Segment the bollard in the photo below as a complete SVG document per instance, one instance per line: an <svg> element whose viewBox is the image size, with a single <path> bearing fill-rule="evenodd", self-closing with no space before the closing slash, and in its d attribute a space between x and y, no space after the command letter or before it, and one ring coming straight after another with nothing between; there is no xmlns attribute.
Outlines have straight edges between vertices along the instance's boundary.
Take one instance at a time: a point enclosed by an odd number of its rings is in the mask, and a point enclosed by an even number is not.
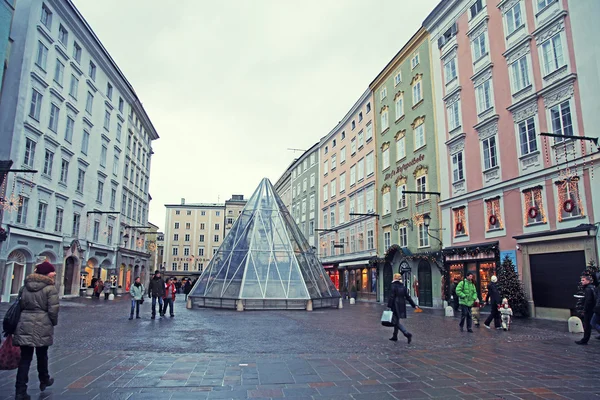
<svg viewBox="0 0 600 400"><path fill-rule="evenodd" d="M341 297L339 298L338 309L342 309L343 307L343 301Z"/></svg>
<svg viewBox="0 0 600 400"><path fill-rule="evenodd" d="M308 300L307 302L306 311L313 311L313 305L312 300Z"/></svg>
<svg viewBox="0 0 600 400"><path fill-rule="evenodd" d="M193 305L191 297L188 297L186 304L186 308L188 309L192 309L193 307Z"/></svg>
<svg viewBox="0 0 600 400"><path fill-rule="evenodd" d="M570 333L582 333L584 332L583 327L581 320L577 317L573 316L568 319L568 328Z"/></svg>
<svg viewBox="0 0 600 400"><path fill-rule="evenodd" d="M115 297L114 294L110 293L108 297L109 302L110 301L113 301Z"/></svg>
<svg viewBox="0 0 600 400"><path fill-rule="evenodd" d="M445 316L448 317L454 317L454 310L451 306L447 306L446 308L445 306Z"/></svg>
<svg viewBox="0 0 600 400"><path fill-rule="evenodd" d="M242 300L237 300L237 311L244 311L244 307L243 302Z"/></svg>
<svg viewBox="0 0 600 400"><path fill-rule="evenodd" d="M350 304L353 305L355 304L355 299L354 298L350 298Z"/></svg>

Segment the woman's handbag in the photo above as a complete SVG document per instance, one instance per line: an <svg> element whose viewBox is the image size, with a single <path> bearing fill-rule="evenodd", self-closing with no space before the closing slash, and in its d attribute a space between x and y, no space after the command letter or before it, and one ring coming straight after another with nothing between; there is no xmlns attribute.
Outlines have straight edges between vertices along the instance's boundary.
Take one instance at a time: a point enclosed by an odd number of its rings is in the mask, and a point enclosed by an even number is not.
<svg viewBox="0 0 600 400"><path fill-rule="evenodd" d="M7 311L4 317L3 322L3 329L5 336L11 335L15 333L19 320L20 320L21 310L20 302L23 289L22 287L19 291L17 298Z"/></svg>
<svg viewBox="0 0 600 400"><path fill-rule="evenodd" d="M18 368L21 356L21 351L19 346L13 346L13 338L11 333L2 344L0 347L0 370L12 370Z"/></svg>
<svg viewBox="0 0 600 400"><path fill-rule="evenodd" d="M393 319L393 312L390 310L384 310L381 317L381 324L384 326L388 327L392 327L394 326Z"/></svg>

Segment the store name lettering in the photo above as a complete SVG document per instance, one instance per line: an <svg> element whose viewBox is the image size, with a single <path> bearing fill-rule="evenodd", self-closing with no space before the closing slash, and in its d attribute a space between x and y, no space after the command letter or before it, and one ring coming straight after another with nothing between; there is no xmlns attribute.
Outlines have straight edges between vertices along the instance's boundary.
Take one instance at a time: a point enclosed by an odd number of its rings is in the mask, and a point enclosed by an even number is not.
<svg viewBox="0 0 600 400"><path fill-rule="evenodd" d="M425 157L424 154L419 155L419 156L414 158L410 161L399 166L395 169L386 174L384 180L387 180L393 177L398 174L400 174L405 170L413 166L418 163L423 161Z"/></svg>

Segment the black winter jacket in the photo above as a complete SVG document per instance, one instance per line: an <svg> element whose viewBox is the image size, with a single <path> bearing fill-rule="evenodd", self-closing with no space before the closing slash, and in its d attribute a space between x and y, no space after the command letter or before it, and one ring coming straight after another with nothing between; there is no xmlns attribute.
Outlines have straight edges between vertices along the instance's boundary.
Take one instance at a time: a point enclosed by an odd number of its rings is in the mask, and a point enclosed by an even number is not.
<svg viewBox="0 0 600 400"><path fill-rule="evenodd" d="M488 284L487 302L491 304L493 308L494 307L498 305L502 302L501 296L497 287L496 283L491 282L493 283Z"/></svg>
<svg viewBox="0 0 600 400"><path fill-rule="evenodd" d="M165 295L165 282L161 277L157 277L155 276L150 280L149 284L148 295L152 297L156 297L163 298Z"/></svg>
<svg viewBox="0 0 600 400"><path fill-rule="evenodd" d="M583 308L584 314L589 315L591 316L594 312L595 304L595 292L593 284L590 283L584 287L584 304Z"/></svg>
<svg viewBox="0 0 600 400"><path fill-rule="evenodd" d="M398 318L406 318L406 302L407 300L414 309L416 305L409 294L407 289L402 282L398 281L393 281L391 285L391 291L390 296L388 302L388 307L393 311L394 315Z"/></svg>

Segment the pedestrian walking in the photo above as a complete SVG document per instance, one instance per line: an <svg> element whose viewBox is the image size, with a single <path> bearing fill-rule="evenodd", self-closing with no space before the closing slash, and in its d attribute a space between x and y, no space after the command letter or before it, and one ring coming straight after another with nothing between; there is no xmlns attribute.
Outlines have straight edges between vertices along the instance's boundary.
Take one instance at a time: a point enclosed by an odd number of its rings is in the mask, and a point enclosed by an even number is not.
<svg viewBox="0 0 600 400"><path fill-rule="evenodd" d="M393 336L389 340L394 341L398 341L398 331L401 331L410 345L412 338L412 334L406 330L406 329L400 322L401 318L406 318L406 300L410 303L413 308L420 309L414 302L409 293L407 288L404 285L402 281L401 274L397 273L393 275L393 280L391 284L391 291L387 306L393 311L393 317L394 329Z"/></svg>
<svg viewBox="0 0 600 400"><path fill-rule="evenodd" d="M582 345L586 345L591 337L592 321L592 317L594 313L595 305L595 291L594 287L592 283L592 276L585 274L581 276L581 284L583 288L584 292L583 318L584 336L581 340L574 342L577 344Z"/></svg>
<svg viewBox="0 0 600 400"><path fill-rule="evenodd" d="M591 320L591 327L600 333L600 272L597 272L595 276L596 280L595 298L596 298L595 302L594 313ZM600 340L600 336L597 336L596 339Z"/></svg>
<svg viewBox="0 0 600 400"><path fill-rule="evenodd" d="M111 290L112 286L110 281L105 281L103 289L104 297L105 300L108 300Z"/></svg>
<svg viewBox="0 0 600 400"><path fill-rule="evenodd" d="M461 309L461 317L459 325L461 333L464 331L464 325L466 319L467 331L472 333L472 322L471 308L478 299L477 291L475 286L473 283L473 273L469 272L465 278L457 285L456 292L459 298L459 302Z"/></svg>
<svg viewBox="0 0 600 400"><path fill-rule="evenodd" d="M452 282L450 290L451 294L452 307L454 311L454 315L458 316L457 315L459 310L459 300L458 296L456 292L456 288L459 282L458 278L454 278L453 282Z"/></svg>
<svg viewBox="0 0 600 400"><path fill-rule="evenodd" d="M182 284L181 280L177 280L177 278L173 278L173 281L175 285L176 289L176 293L180 294L182 289Z"/></svg>
<svg viewBox="0 0 600 400"><path fill-rule="evenodd" d="M490 325L493 319L494 323L494 327L497 329L501 329L500 313L498 308L501 302L501 297L497 285L498 278L495 275L491 277L491 283L487 286L488 291L487 293L486 304L490 304L491 309L490 314L484 322L484 326L488 329L490 329Z"/></svg>
<svg viewBox="0 0 600 400"><path fill-rule="evenodd" d="M185 299L187 302L187 298L190 292L191 292L192 286L190 279L188 278L185 283L184 288Z"/></svg>
<svg viewBox="0 0 600 400"><path fill-rule="evenodd" d="M162 316L166 315L167 307L169 307L170 315L171 319L175 316L174 313L174 303L176 296L177 288L173 277L165 283L165 292L163 302Z"/></svg>
<svg viewBox="0 0 600 400"><path fill-rule="evenodd" d="M159 302L159 313L162 318L163 314L162 310L163 304L163 298L165 294L165 283L161 276L160 271L156 270L153 277L150 281L148 291L148 297L152 299L152 314L151 319L155 319L156 311L156 303Z"/></svg>
<svg viewBox="0 0 600 400"><path fill-rule="evenodd" d="M134 308L135 310L136 319L140 319L139 312L140 306L143 302L143 297L145 289L143 285L140 280L140 277L136 277L134 284L130 287L131 303L131 310L129 320L132 320L134 315Z"/></svg>
<svg viewBox="0 0 600 400"><path fill-rule="evenodd" d="M102 293L104 286L104 285L101 279L99 279L96 281L96 285L94 291L94 296L99 299L100 295L100 293Z"/></svg>
<svg viewBox="0 0 600 400"><path fill-rule="evenodd" d="M26 277L20 300L21 314L15 333L13 342L15 346L20 346L21 356L16 377L16 399L25 400L30 399L27 390L29 371L35 349L39 382L39 387L42 392L54 383L54 379L50 377L48 369L48 347L53 344L54 327L58 322L59 305L58 294L54 280L56 274L54 266L46 261L37 266L34 273Z"/></svg>

